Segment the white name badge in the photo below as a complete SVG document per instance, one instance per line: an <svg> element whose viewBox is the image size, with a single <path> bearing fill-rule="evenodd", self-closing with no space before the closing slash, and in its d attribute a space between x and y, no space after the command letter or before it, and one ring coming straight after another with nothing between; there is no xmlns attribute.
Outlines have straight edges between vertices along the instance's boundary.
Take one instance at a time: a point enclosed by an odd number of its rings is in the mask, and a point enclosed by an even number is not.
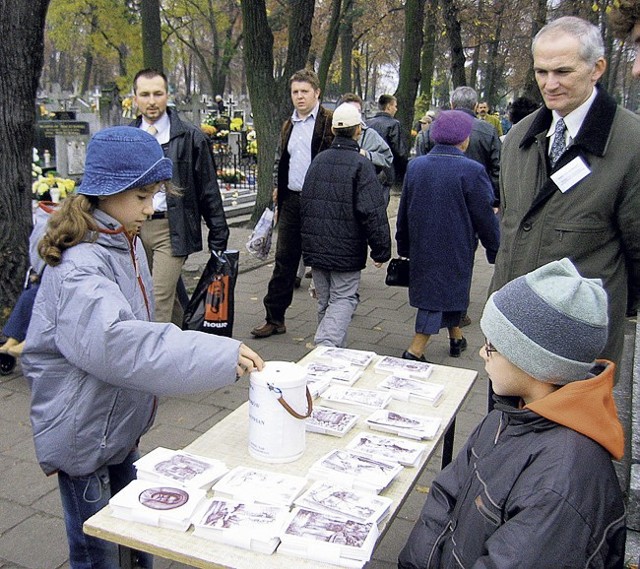
<svg viewBox="0 0 640 569"><path fill-rule="evenodd" d="M571 189L579 182L591 173L590 169L581 157L576 157L570 162L555 173L550 176L553 181L563 193Z"/></svg>

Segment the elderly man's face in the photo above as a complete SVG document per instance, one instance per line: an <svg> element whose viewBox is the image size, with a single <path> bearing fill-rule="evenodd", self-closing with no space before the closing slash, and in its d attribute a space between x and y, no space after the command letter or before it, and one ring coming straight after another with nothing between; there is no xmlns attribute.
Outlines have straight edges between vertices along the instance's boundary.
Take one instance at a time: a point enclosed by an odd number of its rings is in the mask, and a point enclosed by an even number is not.
<svg viewBox="0 0 640 569"><path fill-rule="evenodd" d="M634 78L640 78L640 22L637 22L634 26L631 33L631 40L634 46L635 50L635 58L633 67L632 71Z"/></svg>
<svg viewBox="0 0 640 569"><path fill-rule="evenodd" d="M488 112L488 104L484 102L480 103L478 103L477 108L477 114L482 117L486 116Z"/></svg>
<svg viewBox="0 0 640 569"><path fill-rule="evenodd" d="M588 99L592 92L594 86L604 72L606 65L604 58L598 59L594 66L586 62L580 57L580 42L576 37L562 32L550 32L540 37L534 49L533 55L536 80L546 106L551 110L555 110L563 117L578 107Z"/></svg>

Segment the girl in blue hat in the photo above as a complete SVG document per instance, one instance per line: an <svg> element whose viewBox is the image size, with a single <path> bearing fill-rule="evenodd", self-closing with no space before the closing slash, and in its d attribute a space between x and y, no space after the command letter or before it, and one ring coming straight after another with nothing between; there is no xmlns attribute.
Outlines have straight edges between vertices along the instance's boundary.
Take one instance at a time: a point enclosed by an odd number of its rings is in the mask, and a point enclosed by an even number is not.
<svg viewBox="0 0 640 569"><path fill-rule="evenodd" d="M136 477L133 462L138 458L137 441L153 424L158 397L211 391L232 383L249 371L262 368L263 362L256 353L236 340L181 329L170 323L153 323L154 304L150 273L137 232L146 218L153 213L152 196L171 179L172 165L153 136L134 127L111 127L96 134L88 145L84 178L76 196L68 197L52 216L38 250L46 265L32 315L21 365L32 389L31 419L38 462L47 475L57 474L70 550L71 568L119 568L117 545L83 534L82 523L108 503L110 497Z"/></svg>

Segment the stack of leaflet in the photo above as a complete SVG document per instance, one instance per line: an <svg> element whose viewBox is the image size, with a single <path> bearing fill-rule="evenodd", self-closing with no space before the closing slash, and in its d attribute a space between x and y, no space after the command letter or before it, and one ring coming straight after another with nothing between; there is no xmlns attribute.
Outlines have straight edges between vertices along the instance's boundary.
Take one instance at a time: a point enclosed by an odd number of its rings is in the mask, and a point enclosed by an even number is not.
<svg viewBox="0 0 640 569"><path fill-rule="evenodd" d="M406 401L430 403L435 406L439 403L444 393L444 385L427 382L417 379L403 376L396 373L385 378L377 387L388 390L394 399Z"/></svg>
<svg viewBox="0 0 640 569"><path fill-rule="evenodd" d="M329 387L330 383L330 379L314 377L307 375L306 378L306 386L313 399L315 399L319 396Z"/></svg>
<svg viewBox="0 0 640 569"><path fill-rule="evenodd" d="M384 356L375 364L374 369L376 373L391 373L407 377L411 377L423 379L427 379L432 373L434 368L433 364L417 361L410 360L389 356Z"/></svg>
<svg viewBox="0 0 640 569"><path fill-rule="evenodd" d="M355 520L364 523L379 523L388 513L392 502L390 498L348 488L328 482L317 481L295 501L295 505L301 508Z"/></svg>
<svg viewBox="0 0 640 569"><path fill-rule="evenodd" d="M283 531L285 523L289 515L289 508L285 507L232 500L221 498L213 498L205 501L194 517L194 535L210 540L267 554L272 554L280 542L280 536Z"/></svg>
<svg viewBox="0 0 640 569"><path fill-rule="evenodd" d="M318 361L307 364L306 368L307 378L326 379L333 383L351 386L360 378L363 372L361 368L348 363L337 363Z"/></svg>
<svg viewBox="0 0 640 569"><path fill-rule="evenodd" d="M318 348L317 357L324 360L329 360L335 364L341 363L359 367L363 369L368 366L376 355L375 352L350 349L333 347L325 347L321 348Z"/></svg>
<svg viewBox="0 0 640 569"><path fill-rule="evenodd" d="M196 455L183 451L179 451L158 447L135 462L137 478L143 480L175 484L182 486L207 490L222 476L229 470L223 462L218 460Z"/></svg>
<svg viewBox="0 0 640 569"><path fill-rule="evenodd" d="M123 489L112 497L109 502L114 517L138 522L153 526L173 529L179 531L186 531L191 524L192 517L197 509L204 501L206 497L206 492L199 489L140 480L134 480Z"/></svg>
<svg viewBox="0 0 640 569"><path fill-rule="evenodd" d="M303 490L307 482L307 478L241 466L237 466L216 483L213 488L215 497L224 497L245 502L255 502L279 506L290 507L295 499Z"/></svg>
<svg viewBox="0 0 640 569"><path fill-rule="evenodd" d="M276 554L282 553L326 563L353 568L361 568L371 557L379 532L376 523L363 523L328 514L321 513L304 508L294 508L285 530L281 536L281 543Z"/></svg>
<svg viewBox="0 0 640 569"><path fill-rule="evenodd" d="M346 450L334 449L311 465L308 473L312 479L328 481L352 489L378 493L388 486L395 477L400 473L403 468L398 462L374 458Z"/></svg>
<svg viewBox="0 0 640 569"><path fill-rule="evenodd" d="M367 418L367 423L370 429L393 433L403 437L421 440L422 439L430 440L436 437L441 424L441 419L437 417L430 417L419 415L413 415L401 412L385 410L377 410Z"/></svg>
<svg viewBox="0 0 640 569"><path fill-rule="evenodd" d="M315 406L310 417L305 422L305 429L309 432L313 432L342 437L357 423L359 416L355 414L337 410L327 407L319 406Z"/></svg>
<svg viewBox="0 0 640 569"><path fill-rule="evenodd" d="M365 432L361 432L355 436L353 440L347 445L346 449L359 454L369 456L376 459L390 461L394 461L404 466L416 466L422 457L426 449L426 445L393 437L387 437Z"/></svg>
<svg viewBox="0 0 640 569"><path fill-rule="evenodd" d="M332 385L322 394L322 398L330 401L340 403L365 407L371 409L383 409L388 405L392 398L389 393L375 390L363 389L336 385Z"/></svg>

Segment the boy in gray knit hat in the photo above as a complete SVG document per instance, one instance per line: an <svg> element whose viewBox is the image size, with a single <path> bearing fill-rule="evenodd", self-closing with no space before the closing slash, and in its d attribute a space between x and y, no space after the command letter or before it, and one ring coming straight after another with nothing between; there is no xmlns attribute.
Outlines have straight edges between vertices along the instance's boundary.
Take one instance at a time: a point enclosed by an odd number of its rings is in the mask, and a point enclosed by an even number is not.
<svg viewBox="0 0 640 569"><path fill-rule="evenodd" d="M437 476L416 525L399 557L400 569L459 567L488 568L610 568L623 566L626 534L623 498L610 457L621 459L625 440L612 395L614 363L595 359L607 341L607 296L599 279L584 279L567 258L548 264L509 283L491 295L485 307L480 324L487 341L479 351L495 392L496 407L477 427L455 460Z"/></svg>

